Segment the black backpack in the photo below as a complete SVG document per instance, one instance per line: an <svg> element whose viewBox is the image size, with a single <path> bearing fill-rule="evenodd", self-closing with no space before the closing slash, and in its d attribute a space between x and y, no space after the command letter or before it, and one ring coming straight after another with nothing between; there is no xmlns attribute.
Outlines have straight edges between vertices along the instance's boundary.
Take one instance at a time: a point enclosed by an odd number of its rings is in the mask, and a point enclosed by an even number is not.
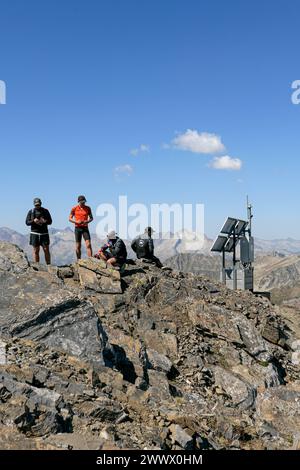
<svg viewBox="0 0 300 470"><path fill-rule="evenodd" d="M136 242L136 252L139 258L147 257L149 254L148 240L143 238L138 238Z"/></svg>

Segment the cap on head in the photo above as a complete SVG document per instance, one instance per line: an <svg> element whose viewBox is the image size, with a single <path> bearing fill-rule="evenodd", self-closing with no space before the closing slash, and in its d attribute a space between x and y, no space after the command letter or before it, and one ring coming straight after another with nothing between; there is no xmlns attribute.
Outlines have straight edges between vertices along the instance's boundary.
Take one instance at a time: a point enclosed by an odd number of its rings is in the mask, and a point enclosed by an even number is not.
<svg viewBox="0 0 300 470"><path fill-rule="evenodd" d="M117 238L116 236L116 232L113 230L111 231L107 234L107 238L113 240L111 239L115 239Z"/></svg>
<svg viewBox="0 0 300 470"><path fill-rule="evenodd" d="M42 203L41 199L39 198L34 198L33 202L34 206L41 205Z"/></svg>
<svg viewBox="0 0 300 470"><path fill-rule="evenodd" d="M145 233L150 233L148 232L153 233L156 231L151 227L150 226L145 228Z"/></svg>
<svg viewBox="0 0 300 470"><path fill-rule="evenodd" d="M84 195L79 195L78 198L78 202L86 202L86 199Z"/></svg>

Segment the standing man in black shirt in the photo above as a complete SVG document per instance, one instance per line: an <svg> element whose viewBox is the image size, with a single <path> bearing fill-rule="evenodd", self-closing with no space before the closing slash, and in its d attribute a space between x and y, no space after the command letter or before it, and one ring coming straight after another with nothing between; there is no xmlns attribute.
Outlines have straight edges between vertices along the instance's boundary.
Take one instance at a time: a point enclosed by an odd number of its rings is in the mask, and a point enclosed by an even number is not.
<svg viewBox="0 0 300 470"><path fill-rule="evenodd" d="M35 198L33 202L35 207L29 211L27 215L26 221L26 225L31 227L30 238L30 243L33 247L33 256L35 262L39 263L40 259L40 246L42 246L44 253L46 264L50 265L51 261L50 251L49 249L50 241L48 229L48 225L52 225L52 219L50 214L47 209L42 207L42 203L39 198Z"/></svg>

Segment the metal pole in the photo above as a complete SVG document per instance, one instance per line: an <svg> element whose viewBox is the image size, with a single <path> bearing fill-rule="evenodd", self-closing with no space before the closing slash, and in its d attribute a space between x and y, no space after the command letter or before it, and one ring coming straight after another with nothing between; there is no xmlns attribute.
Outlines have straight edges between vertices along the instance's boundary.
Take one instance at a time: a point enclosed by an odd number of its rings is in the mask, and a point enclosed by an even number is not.
<svg viewBox="0 0 300 470"><path fill-rule="evenodd" d="M237 279L236 262L236 235L235 228L234 226L233 233L233 270L233 290L236 290L237 288Z"/></svg>
<svg viewBox="0 0 300 470"><path fill-rule="evenodd" d="M235 228L234 226L233 233L233 267L235 267L236 261L236 239Z"/></svg>
<svg viewBox="0 0 300 470"><path fill-rule="evenodd" d="M226 272L225 268L226 270L225 257L225 251L223 248L222 253L222 283L226 285Z"/></svg>
<svg viewBox="0 0 300 470"><path fill-rule="evenodd" d="M251 236L252 226L252 216L253 218L252 211L252 206L253 205L249 204L248 194L247 196L247 211L249 226L248 230L249 236Z"/></svg>
<svg viewBox="0 0 300 470"><path fill-rule="evenodd" d="M252 206L249 202L248 195L247 196L247 209L249 226L248 230L249 242L249 249L253 250L253 253L251 253L250 261L253 257L254 260L254 243L252 246L253 241L252 236L252 220L253 216L252 211ZM254 276L254 269L252 266L252 262L251 260L248 264L248 268L249 274L251 277L251 287L248 289L253 292Z"/></svg>

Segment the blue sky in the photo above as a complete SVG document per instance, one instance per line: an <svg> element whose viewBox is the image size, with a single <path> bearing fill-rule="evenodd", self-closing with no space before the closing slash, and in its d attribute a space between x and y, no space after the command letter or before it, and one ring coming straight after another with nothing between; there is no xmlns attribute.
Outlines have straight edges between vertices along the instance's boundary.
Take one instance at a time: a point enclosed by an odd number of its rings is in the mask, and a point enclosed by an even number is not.
<svg viewBox="0 0 300 470"><path fill-rule="evenodd" d="M94 209L102 202L116 203L119 195L127 194L129 203L205 203L205 232L215 237L226 215L245 216L245 197L248 193L254 206L254 234L261 238L300 237L299 199L300 107L291 103L292 82L300 78L298 47L300 40L299 18L300 4L291 1L151 0L80 1L76 0L2 0L0 6L0 80L6 81L7 103L0 106L1 199L5 202L0 218L0 224L25 232L24 219L34 196L40 196L51 211L56 227L67 227L69 209L76 201L77 195L83 192ZM203 153L204 132L211 134L212 153ZM241 169L227 169L228 164ZM135 152L142 144L144 151Z"/></svg>

